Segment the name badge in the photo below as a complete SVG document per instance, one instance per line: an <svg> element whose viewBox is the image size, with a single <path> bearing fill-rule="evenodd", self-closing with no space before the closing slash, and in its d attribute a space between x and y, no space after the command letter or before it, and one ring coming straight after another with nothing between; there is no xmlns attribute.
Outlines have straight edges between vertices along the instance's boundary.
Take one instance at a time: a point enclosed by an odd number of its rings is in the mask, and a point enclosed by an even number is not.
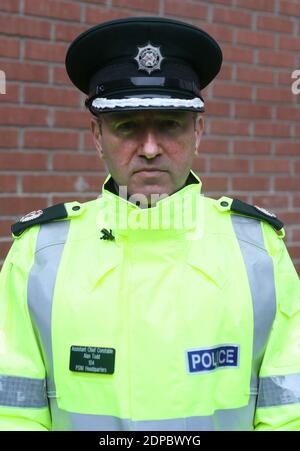
<svg viewBox="0 0 300 451"><path fill-rule="evenodd" d="M227 367L231 368L238 367L239 363L239 345L220 345L220 346L204 349L195 349L186 351L188 372L191 373L208 372Z"/></svg>
<svg viewBox="0 0 300 451"><path fill-rule="evenodd" d="M95 347L83 346L78 346L72 345L70 352L70 359L69 370L77 372L95 373L102 374L113 374L115 366L115 355L116 351L112 348Z"/></svg>

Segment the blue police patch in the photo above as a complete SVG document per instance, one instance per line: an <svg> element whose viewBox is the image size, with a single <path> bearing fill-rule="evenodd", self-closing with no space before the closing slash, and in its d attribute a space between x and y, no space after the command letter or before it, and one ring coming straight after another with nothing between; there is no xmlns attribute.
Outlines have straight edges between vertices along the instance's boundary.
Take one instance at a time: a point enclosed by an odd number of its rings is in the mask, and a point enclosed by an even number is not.
<svg viewBox="0 0 300 451"><path fill-rule="evenodd" d="M203 349L194 349L186 351L187 359L187 364L188 372L192 374L202 372L208 372L216 370L220 368L233 367L239 367L239 345L221 345L215 347Z"/></svg>

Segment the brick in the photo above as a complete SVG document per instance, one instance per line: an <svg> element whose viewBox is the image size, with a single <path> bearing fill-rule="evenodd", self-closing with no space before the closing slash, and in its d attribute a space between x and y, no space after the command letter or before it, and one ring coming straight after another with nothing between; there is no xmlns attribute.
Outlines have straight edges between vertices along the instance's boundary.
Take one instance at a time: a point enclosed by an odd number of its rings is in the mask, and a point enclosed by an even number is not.
<svg viewBox="0 0 300 451"><path fill-rule="evenodd" d="M20 85L16 83L12 83L8 82L6 84L6 92L5 97L0 97L4 100L5 98L5 103L19 103L20 87Z"/></svg>
<svg viewBox="0 0 300 451"><path fill-rule="evenodd" d="M296 242L300 242L300 229L296 230L292 230L292 241ZM1 229L1 222L0 224L0 231Z"/></svg>
<svg viewBox="0 0 300 451"><path fill-rule="evenodd" d="M136 10L140 10L148 12L157 13L159 13L160 5L160 0L112 0L112 6L115 6L128 8Z"/></svg>
<svg viewBox="0 0 300 451"><path fill-rule="evenodd" d="M1 33L6 34L11 34L15 36L29 37L48 38L50 37L50 25L48 21L42 20L19 16L9 15L4 15L4 14L0 16L0 25Z"/></svg>
<svg viewBox="0 0 300 451"><path fill-rule="evenodd" d="M225 61L230 62L245 63L249 63L249 64L253 63L253 49L243 48L239 48L235 46L231 46L226 45L222 46L223 58Z"/></svg>
<svg viewBox="0 0 300 451"><path fill-rule="evenodd" d="M60 23L56 23L55 26L55 37L56 41L65 41L69 43L80 34L85 31L87 27L83 25L79 25Z"/></svg>
<svg viewBox="0 0 300 451"><path fill-rule="evenodd" d="M280 72L275 75L277 75L278 83L279 84L287 85L289 88L290 89L291 89L291 85L293 81L293 80L291 77L291 70L287 70L287 72Z"/></svg>
<svg viewBox="0 0 300 451"><path fill-rule="evenodd" d="M230 113L230 107L229 103L227 103L223 102L210 100L205 103L205 109L206 113L210 115L212 117L219 116L223 116L228 117Z"/></svg>
<svg viewBox="0 0 300 451"><path fill-rule="evenodd" d="M281 191L299 191L300 189L300 179L299 177L295 177L289 176L291 177L277 177L275 180L275 189Z"/></svg>
<svg viewBox="0 0 300 451"><path fill-rule="evenodd" d="M299 208L300 206L300 195L294 195L293 198L293 206L297 208Z"/></svg>
<svg viewBox="0 0 300 451"><path fill-rule="evenodd" d="M292 33L293 31L293 23L291 20L280 18L282 17L277 17L261 15L257 17L257 21L256 21L258 29L267 30L278 32L283 33L281 32Z"/></svg>
<svg viewBox="0 0 300 451"><path fill-rule="evenodd" d="M292 107L278 106L276 111L276 115L277 119L284 120L300 121L300 112L299 107ZM299 149L299 153L300 155L300 151Z"/></svg>
<svg viewBox="0 0 300 451"><path fill-rule="evenodd" d="M53 80L55 84L60 84L70 86L74 87L73 86L68 76L64 67L55 66L53 72Z"/></svg>
<svg viewBox="0 0 300 451"><path fill-rule="evenodd" d="M290 245L289 248L289 253L292 259L299 258L300 256L300 246L294 245ZM300 214L297 215L298 219L298 224L300 220Z"/></svg>
<svg viewBox="0 0 300 451"><path fill-rule="evenodd" d="M47 199L40 196L39 197L27 196L12 196L0 197L0 214L4 216L16 216L15 220L25 214L31 211L38 209L42 209L47 207ZM15 221L13 219L12 223Z"/></svg>
<svg viewBox="0 0 300 451"><path fill-rule="evenodd" d="M47 65L36 64L34 63L28 63L14 62L3 61L1 64L1 69L6 73L7 79L11 81L16 80L25 81L48 82L48 69Z"/></svg>
<svg viewBox="0 0 300 451"><path fill-rule="evenodd" d="M235 105L235 116L238 118L263 118L267 119L272 117L272 108L267 106L263 105L243 104L237 103Z"/></svg>
<svg viewBox="0 0 300 451"><path fill-rule="evenodd" d="M266 208L270 211L275 213L276 215L276 209L285 208L288 204L289 200L289 196L287 195L254 195L252 201L253 205L256 205L260 207ZM281 219L279 213L279 219Z"/></svg>
<svg viewBox="0 0 300 451"><path fill-rule="evenodd" d="M297 273L300 277L300 262L296 262L295 264L295 268L297 272Z"/></svg>
<svg viewBox="0 0 300 451"><path fill-rule="evenodd" d="M275 39L274 34L258 32L259 31L241 30L237 30L236 35L236 40L237 44L247 45L256 47L261 48L261 47L274 48L275 43Z"/></svg>
<svg viewBox="0 0 300 451"><path fill-rule="evenodd" d="M98 24L102 22L121 18L127 17L129 16L128 12L125 12L120 9L117 9L113 10L102 7L92 7L86 6L86 18L85 22L89 25Z"/></svg>
<svg viewBox="0 0 300 451"><path fill-rule="evenodd" d="M47 125L47 110L45 109L16 107L8 106L0 107L0 123L3 125Z"/></svg>
<svg viewBox="0 0 300 451"><path fill-rule="evenodd" d="M289 137L290 135L290 126L288 125L275 123L273 124L260 122L255 124L255 134L258 136L269 136L273 138L276 137Z"/></svg>
<svg viewBox="0 0 300 451"><path fill-rule="evenodd" d="M281 0L280 5L279 4L280 9L279 10L281 14L287 15L291 15L292 17L297 16L299 16L300 18L300 5L298 1L290 1L292 0L285 1Z"/></svg>
<svg viewBox="0 0 300 451"><path fill-rule="evenodd" d="M40 193L63 192L67 193L86 192L99 192L100 188L98 175L54 175L51 174L47 175L27 175L23 176L23 189L24 193L33 193L37 191L37 187Z"/></svg>
<svg viewBox="0 0 300 451"><path fill-rule="evenodd" d="M80 101L81 97L79 92L75 89L69 90L63 88L49 87L38 87L27 86L25 89L25 102L31 104L55 105L72 106L80 106Z"/></svg>
<svg viewBox="0 0 300 451"><path fill-rule="evenodd" d="M296 137L299 138L300 138L300 127L298 127L300 126L296 127ZM299 153L298 154L299 156Z"/></svg>
<svg viewBox="0 0 300 451"><path fill-rule="evenodd" d="M245 173L249 172L249 161L241 159L231 158L211 158L210 161L210 171L213 172L230 172L234 173L241 172L245 172Z"/></svg>
<svg viewBox="0 0 300 451"><path fill-rule="evenodd" d="M19 12L19 0L1 0L0 5L0 11L13 12Z"/></svg>
<svg viewBox="0 0 300 451"><path fill-rule="evenodd" d="M280 49L283 50L287 50L293 52L299 52L300 50L300 46L299 39L294 38L285 36L281 36L280 38L279 45Z"/></svg>
<svg viewBox="0 0 300 451"><path fill-rule="evenodd" d="M205 193L210 192L223 192L223 193L228 191L228 178L226 177L220 176L222 177L214 176L203 175L202 174L201 179L203 186L203 190L201 190Z"/></svg>
<svg viewBox="0 0 300 451"><path fill-rule="evenodd" d="M206 153L210 154L212 153L225 154L228 152L229 142L225 140L215 139L209 139L204 136L201 143L200 148L200 153Z"/></svg>
<svg viewBox="0 0 300 451"><path fill-rule="evenodd" d="M10 240L2 241L0 241L0 258L5 258L11 246L12 242L11 238Z"/></svg>
<svg viewBox="0 0 300 451"><path fill-rule="evenodd" d="M198 156L198 157L195 158L192 165L192 169L196 172L204 173L206 170L206 159Z"/></svg>
<svg viewBox="0 0 300 451"><path fill-rule="evenodd" d="M18 58L20 53L20 43L19 39L16 39L6 38L2 36L0 42L0 56L2 56L14 58Z"/></svg>
<svg viewBox="0 0 300 451"><path fill-rule="evenodd" d="M1 193L10 192L15 192L16 188L16 176L14 175L8 175L1 173L0 176L0 191Z"/></svg>
<svg viewBox="0 0 300 451"><path fill-rule="evenodd" d="M234 153L239 154L248 154L252 155L261 154L270 154L271 152L271 143L268 139L268 141L262 141L252 140L248 141L244 140L242 141L238 140L240 141L234 141L233 146L234 144Z"/></svg>
<svg viewBox="0 0 300 451"><path fill-rule="evenodd" d="M230 135L248 135L249 133L249 123L247 122L238 121L230 120L214 120L214 121L211 126L211 131L213 134Z"/></svg>
<svg viewBox="0 0 300 451"><path fill-rule="evenodd" d="M299 156L300 154L300 143L288 142L282 142L276 144L276 154L280 155L284 155L288 156L293 155Z"/></svg>
<svg viewBox="0 0 300 451"><path fill-rule="evenodd" d="M295 166L295 172L300 173L300 161L295 161L294 165L295 164L294 168ZM300 156L300 151L299 153L299 158Z"/></svg>
<svg viewBox="0 0 300 451"><path fill-rule="evenodd" d="M67 50L67 44L50 43L31 41L26 41L25 54L25 58L30 59L42 61L58 62L62 63L65 61L65 57Z"/></svg>
<svg viewBox="0 0 300 451"><path fill-rule="evenodd" d="M105 169L102 161L95 150L93 153L86 153L82 154L74 153L63 153L55 154L53 158L53 169L60 171L60 170L67 171L104 171Z"/></svg>
<svg viewBox="0 0 300 451"><path fill-rule="evenodd" d="M0 166L1 170L22 170L20 171L29 170L42 170L47 169L47 153L40 153L36 152L32 153L28 153L12 151L6 152L0 151Z"/></svg>
<svg viewBox="0 0 300 451"><path fill-rule="evenodd" d="M236 0L235 4L237 7L241 7L249 9L260 10L262 11L273 12L275 4L274 0L260 0L259 2L255 2L252 0Z"/></svg>
<svg viewBox="0 0 300 451"><path fill-rule="evenodd" d="M92 135L90 131L84 134L84 146L85 150L95 150L95 146L94 144Z"/></svg>
<svg viewBox="0 0 300 451"><path fill-rule="evenodd" d="M219 82L220 83L214 85L213 89L213 93L214 97L220 97L234 99L246 99L251 100L252 98L252 87L247 86L243 85L239 85L235 84L235 85Z"/></svg>
<svg viewBox="0 0 300 451"><path fill-rule="evenodd" d="M244 12L236 10L232 10L228 8L222 8L215 6L213 12L213 20L217 22L225 23L233 25L237 25L241 26L250 27L252 22L252 18L251 14Z"/></svg>
<svg viewBox="0 0 300 451"><path fill-rule="evenodd" d="M51 0L45 0L38 2L35 0L26 0L25 5L25 13L32 15L47 17L52 18L56 18L61 20L80 21L80 6L74 2L70 2Z"/></svg>
<svg viewBox="0 0 300 451"><path fill-rule="evenodd" d="M51 205L54 205L58 203L63 203L77 201L81 203L89 202L89 201L93 200L99 196L97 195L101 192L100 191L99 189L95 194L86 195L86 194L79 193L75 193L75 194L70 196L66 195L60 195L56 194L54 195L50 195L51 202ZM99 185L101 188L104 182L105 178L106 177L99 177Z"/></svg>
<svg viewBox="0 0 300 451"><path fill-rule="evenodd" d="M218 80L232 80L232 65L227 65L223 63L221 69L216 78Z"/></svg>
<svg viewBox="0 0 300 451"><path fill-rule="evenodd" d="M0 128L0 147L5 148L12 148L17 147L18 135L18 129L14 129Z"/></svg>
<svg viewBox="0 0 300 451"><path fill-rule="evenodd" d="M233 176L232 179L232 187L234 191L248 191L248 190L256 192L257 191L267 191L269 190L270 180L268 177L258 177L254 176L248 177L245 176L241 177L237 177Z"/></svg>
<svg viewBox="0 0 300 451"><path fill-rule="evenodd" d="M90 129L90 123L91 115L86 111L82 112L76 111L70 111L66 110L64 111L58 110L60 111L55 111L54 116L54 126L57 127L73 128L82 129Z"/></svg>
<svg viewBox="0 0 300 451"><path fill-rule="evenodd" d="M72 132L46 131L39 131L25 130L24 137L24 147L29 148L54 149L76 149L78 146L79 137L78 133Z"/></svg>
<svg viewBox="0 0 300 451"><path fill-rule="evenodd" d="M289 173L290 169L290 164L289 160L285 160L263 159L259 159L254 161L254 171L255 173L259 172L272 173Z"/></svg>
<svg viewBox="0 0 300 451"><path fill-rule="evenodd" d="M233 39L233 32L232 28L218 24L212 23L214 24L207 23L207 20L203 21L197 21L197 25L217 40L223 43L226 42L232 43Z"/></svg>
<svg viewBox="0 0 300 451"><path fill-rule="evenodd" d="M280 215L280 220L285 224L285 228L286 227L290 225L297 224L297 226L300 222L300 212L281 212ZM294 258L296 255L293 256ZM300 255L298 255L296 256L300 256ZM300 250L300 245L299 248Z"/></svg>
<svg viewBox="0 0 300 451"><path fill-rule="evenodd" d="M269 66L277 67L281 68L286 67L290 69L295 66L294 65L294 56L292 55L287 52L272 51L264 50L259 50L258 58L259 64Z"/></svg>
<svg viewBox="0 0 300 451"><path fill-rule="evenodd" d="M256 67L252 68L248 67L237 67L237 80L240 81L247 81L251 82L258 83L272 84L274 81L274 74L272 70L268 69L263 69Z"/></svg>
<svg viewBox="0 0 300 451"><path fill-rule="evenodd" d="M293 94L291 90L291 89L280 88L276 87L273 88L259 87L257 89L257 100L269 101L273 103L276 102L280 102L291 103L293 98Z"/></svg>
<svg viewBox="0 0 300 451"><path fill-rule="evenodd" d="M165 0L165 9L164 14L169 15L189 18L196 19L207 19L208 9L206 5L201 4L193 3L187 0L184 3L180 0Z"/></svg>
<svg viewBox="0 0 300 451"><path fill-rule="evenodd" d="M13 221L8 219L0 219L0 236L7 236L7 237L11 235L11 230L10 228ZM1 215L1 211L0 213Z"/></svg>

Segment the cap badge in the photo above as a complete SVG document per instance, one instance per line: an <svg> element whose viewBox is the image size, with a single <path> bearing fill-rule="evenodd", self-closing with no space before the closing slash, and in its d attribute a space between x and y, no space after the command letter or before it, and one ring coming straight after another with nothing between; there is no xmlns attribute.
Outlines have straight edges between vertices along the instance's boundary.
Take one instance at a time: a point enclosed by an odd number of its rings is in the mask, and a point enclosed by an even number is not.
<svg viewBox="0 0 300 451"><path fill-rule="evenodd" d="M26 222L30 221L39 217L43 214L43 210L36 210L38 211L33 211L20 218L19 222Z"/></svg>
<svg viewBox="0 0 300 451"><path fill-rule="evenodd" d="M265 215L276 218L278 217L273 213L262 207L260 207L256 205L254 207L258 210L265 214Z"/></svg>
<svg viewBox="0 0 300 451"><path fill-rule="evenodd" d="M152 46L150 42L144 47L138 47L138 55L134 58L138 64L138 70L144 70L149 74L156 70L160 70L161 63L164 58L161 54L159 47Z"/></svg>

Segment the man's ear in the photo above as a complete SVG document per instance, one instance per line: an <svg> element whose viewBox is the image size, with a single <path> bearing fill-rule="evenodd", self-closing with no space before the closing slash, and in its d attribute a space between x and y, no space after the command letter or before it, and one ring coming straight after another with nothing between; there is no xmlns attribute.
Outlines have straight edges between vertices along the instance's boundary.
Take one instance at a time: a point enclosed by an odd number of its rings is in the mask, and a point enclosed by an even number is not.
<svg viewBox="0 0 300 451"><path fill-rule="evenodd" d="M92 117L91 120L91 129L93 137L94 144L99 154L100 158L103 158L102 141L102 136L101 123L99 118L96 118Z"/></svg>
<svg viewBox="0 0 300 451"><path fill-rule="evenodd" d="M195 121L195 154L198 155L198 152L202 136L204 129L204 118L202 114L200 113L199 112L196 116Z"/></svg>

